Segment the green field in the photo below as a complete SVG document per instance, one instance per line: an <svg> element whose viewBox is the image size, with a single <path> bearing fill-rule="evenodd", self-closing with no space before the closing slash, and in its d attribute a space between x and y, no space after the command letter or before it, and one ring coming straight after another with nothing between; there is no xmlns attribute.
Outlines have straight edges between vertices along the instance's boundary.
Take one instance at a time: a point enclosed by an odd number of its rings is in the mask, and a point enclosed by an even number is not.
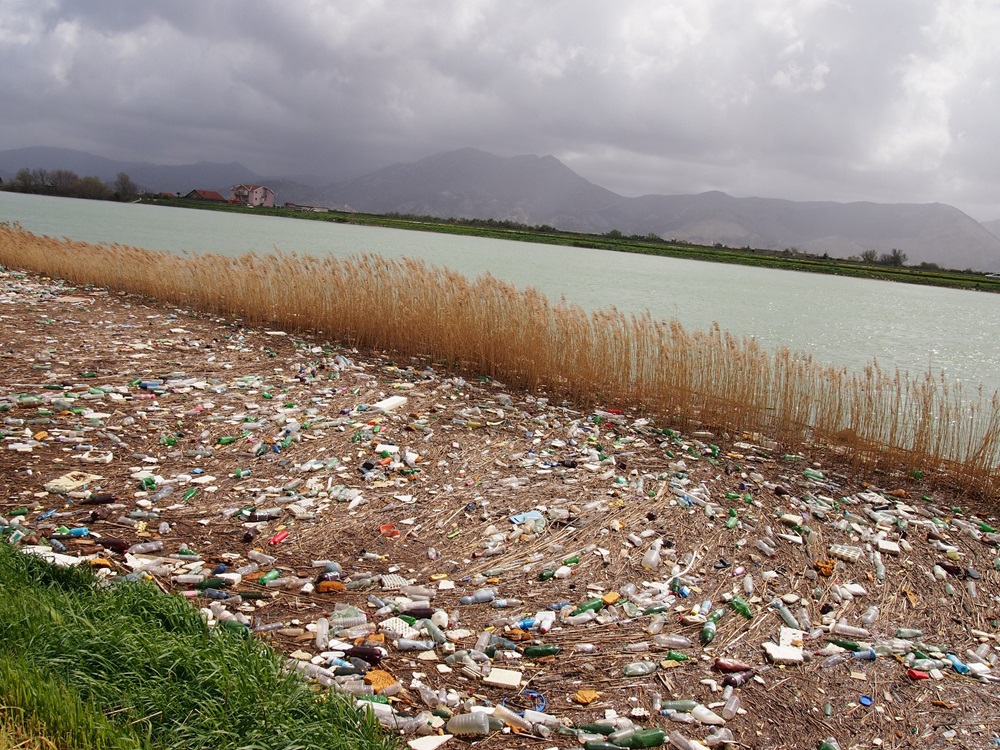
<svg viewBox="0 0 1000 750"><path fill-rule="evenodd" d="M0 743L6 737L69 750L236 748L283 748L339 750L389 750L398 744L342 697L316 689L282 668L284 657L250 636L246 629L208 628L197 610L184 598L165 594L149 581L116 580L114 585L102 584L88 566L59 568L0 541L0 576L4 589L0 609Z"/></svg>
<svg viewBox="0 0 1000 750"><path fill-rule="evenodd" d="M1000 292L1000 277L994 278L984 272L912 266L891 266L854 260L818 256L798 251L699 245L662 239L654 236L624 236L617 232L600 235L563 231L548 227L531 227L505 221L469 219L444 219L426 216L380 215L332 211L322 213L281 208L251 208L179 199L173 200L155 199L154 204L350 224L442 233L661 256L704 261L762 267L982 291Z"/></svg>

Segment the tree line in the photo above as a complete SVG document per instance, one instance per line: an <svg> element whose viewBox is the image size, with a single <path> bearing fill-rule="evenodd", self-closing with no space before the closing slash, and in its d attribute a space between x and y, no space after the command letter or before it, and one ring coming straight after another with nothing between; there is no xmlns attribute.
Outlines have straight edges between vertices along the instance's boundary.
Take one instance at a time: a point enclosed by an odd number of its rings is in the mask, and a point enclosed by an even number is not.
<svg viewBox="0 0 1000 750"><path fill-rule="evenodd" d="M87 176L81 177L71 170L57 169L52 170L20 168L8 184L3 185L3 189L13 192L48 195L98 200L132 201L138 197L140 189L126 172L119 172L112 183L106 183L96 176Z"/></svg>

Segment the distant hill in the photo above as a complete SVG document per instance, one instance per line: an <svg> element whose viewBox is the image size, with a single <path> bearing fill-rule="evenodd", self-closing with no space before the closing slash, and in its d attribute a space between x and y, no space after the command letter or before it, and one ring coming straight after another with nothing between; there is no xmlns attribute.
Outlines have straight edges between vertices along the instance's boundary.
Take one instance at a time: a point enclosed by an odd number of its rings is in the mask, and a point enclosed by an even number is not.
<svg viewBox="0 0 1000 750"><path fill-rule="evenodd" d="M329 203L350 206L359 211L379 213L395 212L446 217L509 220L533 225L546 224L560 228L596 231L613 228L609 223L624 198L584 179L553 157L521 156L503 158L471 148L437 154L412 164L396 164L363 177L322 190L322 198Z"/></svg>
<svg viewBox="0 0 1000 750"><path fill-rule="evenodd" d="M1000 220L994 220L980 223L990 232L994 235L1000 238Z"/></svg>
<svg viewBox="0 0 1000 750"><path fill-rule="evenodd" d="M439 153L413 163L395 164L360 178L317 188L290 177L264 177L237 163L223 164L207 162L175 166L113 160L74 150L39 147L0 151L0 177L7 181L19 168L67 169L110 182L122 170L141 186L154 191L185 193L195 188L216 190L227 196L232 185L244 182L266 184L275 191L277 204L289 202L347 208L368 213L396 213L462 218L494 219L602 234L616 229L626 235L654 235L704 244L798 250L837 257L857 256L869 249L881 254L897 248L907 254L910 264L929 262L952 268L1000 271L1000 221L981 224L954 207L942 204L900 204L809 202L759 198L736 198L717 191L693 195L651 195L627 198L586 180L552 156L499 157L472 147Z"/></svg>
<svg viewBox="0 0 1000 750"><path fill-rule="evenodd" d="M384 213L392 212L462 218L491 218L600 234L616 229L627 235L653 235L699 243L779 249L793 248L814 253L846 258L874 248L879 254L899 249L906 253L910 263L931 262L948 267L1000 271L1000 239L959 209L942 204L901 204L806 202L758 198L735 198L719 191L693 195L623 197L588 181L551 156L498 157L476 149L466 148L432 156L412 164L395 164L366 176L321 190L322 202L346 205L361 212Z"/></svg>

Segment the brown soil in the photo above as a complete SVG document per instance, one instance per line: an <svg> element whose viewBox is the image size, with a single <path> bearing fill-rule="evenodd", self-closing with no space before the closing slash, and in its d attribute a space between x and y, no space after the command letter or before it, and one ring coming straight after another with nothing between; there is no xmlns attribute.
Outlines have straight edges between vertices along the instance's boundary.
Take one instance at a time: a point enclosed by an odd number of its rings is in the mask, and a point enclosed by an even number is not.
<svg viewBox="0 0 1000 750"><path fill-rule="evenodd" d="M870 642L885 642L899 627L920 628L926 641L961 657L984 642L998 649L997 550L988 538L963 532L954 519L998 525L994 508L930 491L903 477L852 477L821 451L791 459L763 435L671 434L626 407L579 411L572 404L548 402L545 393L508 392L500 382L460 377L428 358L401 361L383 352L358 352L318 334L303 337L257 329L101 289L70 288L44 278L7 272L0 275L0 407L3 411L0 516L27 507L25 544L48 538L60 527L88 526L89 537L61 539L70 555L97 555L111 562L110 574L126 574L125 558L99 546L107 536L134 542L160 539L159 524L166 520L165 554L185 543L207 562L239 568L254 547L274 556L282 574L316 578L312 560L337 560L345 578L360 572L396 573L420 586L455 585L437 592L430 603L452 615L451 628L470 631L455 646L470 649L486 626L502 636L510 624L559 602L580 603L644 581L670 582L672 566L696 555L687 579L692 596L671 603L663 633L685 634L697 643L702 626L679 621L704 600L727 609L723 596L743 592L741 567L755 579L751 621L727 610L711 646L688 649L689 661L669 662L647 677L622 677L623 664L666 659L666 649L624 651L626 645L647 642L651 615L632 617L618 604L619 620L556 627L532 639L564 648L558 656L535 659L498 651L494 665L523 672L523 686L545 697L546 711L576 725L604 718L609 711L702 740L711 728L641 715L657 692L666 700L694 698L720 712L722 675L712 669L717 656L752 664L758 677L737 690L744 711L726 723L743 748L808 748L833 735L843 747L986 747L1000 725L995 685L943 669L940 679L910 680L900 656L819 668L826 635L805 641L806 664L784 667L768 664L761 643L778 639L781 622L769 605L775 596L798 594L814 626L844 617L855 627L869 605L880 606ZM340 603L374 611L369 595L393 598L376 583L358 590L310 594L263 588L250 575L236 589L267 596L234 608L261 624L285 622L286 632L262 634L282 650L315 653L312 633L293 634ZM492 687L444 662L445 648L431 661L392 648L383 664L406 688L393 701L402 714L423 709L412 678L483 703L532 704L532 694ZM147 493L134 475L145 468L178 488L155 506L161 517L134 525L114 520L140 508L164 483ZM485 554L489 535L512 532L510 516L536 508L546 517L541 532L497 544L498 555ZM477 744L483 747L575 747L575 736L555 734L544 739L497 733ZM100 475L75 498L44 491L44 485L74 470ZM261 525L253 543L241 541L249 527L232 509L282 507L281 518ZM904 545L900 556L884 555L885 582L878 580L869 553L876 533ZM679 503L670 481L703 488L721 515ZM831 577L817 575L833 543L862 547L862 560L834 565ZM459 605L459 598L486 586L524 603L503 610L489 603ZM377 443L420 454L414 465L378 466ZM937 581L930 570L946 560L933 535L959 551L956 573ZM783 513L798 514L812 533L801 546L776 536L796 532L778 520ZM822 518L803 513L802 499L832 497L840 507ZM910 517L909 523L874 526L864 511L875 506ZM85 503L87 493L110 493L124 506L99 521L100 506ZM664 562L656 572L641 568L642 556L656 538L663 538ZM392 396L406 396L405 406L383 414L361 408ZM537 580L570 556L580 556L566 579ZM838 603L833 586L860 583L868 594ZM338 486L361 490L361 505L337 502ZM300 439L281 447L288 418L301 422ZM570 699L579 689L595 689L600 697L585 707ZM288 507L289 493L315 518L297 521ZM767 536L778 542L775 557L764 556L754 543ZM843 530L834 527L846 509L865 520ZM577 643L595 644L596 654L573 653ZM736 511L740 525L726 529L727 509ZM803 476L806 467L823 472L822 480ZM646 532L638 549L625 537ZM281 530L290 533L277 545L268 541Z"/></svg>

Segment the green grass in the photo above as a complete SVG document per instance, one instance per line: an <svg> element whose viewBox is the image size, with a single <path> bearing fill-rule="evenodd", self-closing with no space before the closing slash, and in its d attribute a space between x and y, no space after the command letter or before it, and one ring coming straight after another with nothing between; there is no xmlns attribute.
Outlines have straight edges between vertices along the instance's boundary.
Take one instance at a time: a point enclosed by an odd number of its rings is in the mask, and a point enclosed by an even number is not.
<svg viewBox="0 0 1000 750"><path fill-rule="evenodd" d="M743 247L707 246L663 239L653 236L627 236L599 235L558 230L550 227L532 227L504 221L442 218L427 216L382 215L332 211L319 213L278 208L251 208L199 201L157 199L152 203L172 206L301 219L432 232L641 254L843 276L1000 293L1000 278L991 278L978 271L908 266L896 267L839 258L824 257L797 251Z"/></svg>
<svg viewBox="0 0 1000 750"><path fill-rule="evenodd" d="M58 568L0 542L0 697L6 726L39 733L61 748L273 748L386 749L397 747L395 741L343 699L312 687L282 669L284 657L259 642L222 629L210 629L186 600L161 593L153 584L131 581L111 587L100 586L89 569Z"/></svg>

